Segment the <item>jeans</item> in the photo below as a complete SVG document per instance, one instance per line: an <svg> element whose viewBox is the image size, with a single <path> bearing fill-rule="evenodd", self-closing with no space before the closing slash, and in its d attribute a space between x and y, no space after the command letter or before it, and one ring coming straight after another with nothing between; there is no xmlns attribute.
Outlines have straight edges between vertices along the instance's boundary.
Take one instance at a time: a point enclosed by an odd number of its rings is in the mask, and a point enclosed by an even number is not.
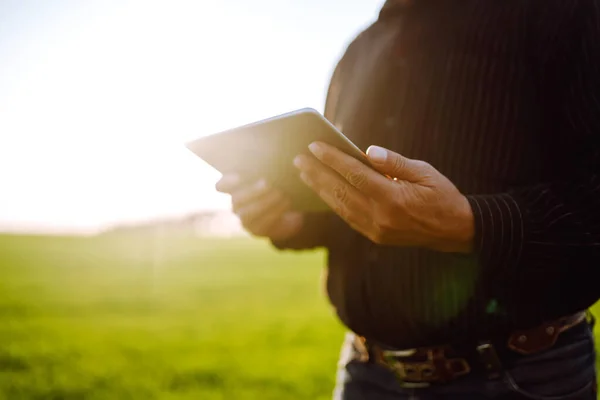
<svg viewBox="0 0 600 400"><path fill-rule="evenodd" d="M380 365L367 362L361 362L352 357L355 350L352 344L354 337L352 333L347 334L342 350L334 396L334 400L431 400L444 399L467 400L491 399L578 400L596 400L596 381L594 340L591 327L585 322L563 333L560 343L548 350L534 355L522 357L505 372L501 378L493 380L475 376L467 376L447 384L418 389L403 388L391 371Z"/></svg>

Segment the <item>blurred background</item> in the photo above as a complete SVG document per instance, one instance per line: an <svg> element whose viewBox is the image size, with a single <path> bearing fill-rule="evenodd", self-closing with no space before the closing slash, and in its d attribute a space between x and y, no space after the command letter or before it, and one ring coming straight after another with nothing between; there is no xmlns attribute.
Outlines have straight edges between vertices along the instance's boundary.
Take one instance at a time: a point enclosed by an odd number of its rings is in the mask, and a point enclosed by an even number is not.
<svg viewBox="0 0 600 400"><path fill-rule="evenodd" d="M267 242L245 237L236 218L228 212L229 198L213 191L218 174L183 147L187 140L302 107L323 108L328 81L336 63L350 40L376 17L383 0L195 0L159 1L137 0L0 0L0 232L0 399L233 399L330 398L343 330L329 308L318 281L324 253L286 254L275 252Z"/></svg>
<svg viewBox="0 0 600 400"><path fill-rule="evenodd" d="M318 281L324 253L277 253L268 243L245 236L236 218L228 212L229 198L213 191L219 175L183 147L187 140L302 107L322 108L330 75L349 40L374 20L384 0L197 0L193 1L103 0L0 0L0 295L0 399L236 399L330 399L343 330L331 312Z"/></svg>

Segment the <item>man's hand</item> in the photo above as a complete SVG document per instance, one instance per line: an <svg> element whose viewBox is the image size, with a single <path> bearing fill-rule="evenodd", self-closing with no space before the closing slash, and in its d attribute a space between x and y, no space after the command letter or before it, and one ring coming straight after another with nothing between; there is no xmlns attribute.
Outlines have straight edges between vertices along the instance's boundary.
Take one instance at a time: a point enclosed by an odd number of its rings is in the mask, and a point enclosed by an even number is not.
<svg viewBox="0 0 600 400"><path fill-rule="evenodd" d="M354 229L377 244L403 246L421 246L439 251L467 253L471 252L474 233L474 218L468 201L448 179L426 162L410 159L380 147L372 146L366 151L373 170L359 161L324 143L312 143L309 148L316 158L300 155L293 161L301 172L301 178L342 218Z"/></svg>
<svg viewBox="0 0 600 400"><path fill-rule="evenodd" d="M303 218L302 214L290 211L290 201L278 191L269 187L265 181L261 181L248 185L235 175L225 175L216 185L217 190L231 195L233 210L240 219L244 228L255 236L267 237L273 240L286 240L299 232L303 224Z"/></svg>

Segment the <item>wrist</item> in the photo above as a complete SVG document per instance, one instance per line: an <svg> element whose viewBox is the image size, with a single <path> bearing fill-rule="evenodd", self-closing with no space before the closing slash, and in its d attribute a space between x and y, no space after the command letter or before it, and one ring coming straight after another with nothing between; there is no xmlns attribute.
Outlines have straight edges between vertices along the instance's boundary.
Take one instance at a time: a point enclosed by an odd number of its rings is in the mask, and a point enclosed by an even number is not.
<svg viewBox="0 0 600 400"><path fill-rule="evenodd" d="M461 195L454 212L452 222L446 226L450 228L446 233L443 239L438 242L433 248L438 251L458 253L469 254L473 252L474 248L475 224L473 211L466 197Z"/></svg>

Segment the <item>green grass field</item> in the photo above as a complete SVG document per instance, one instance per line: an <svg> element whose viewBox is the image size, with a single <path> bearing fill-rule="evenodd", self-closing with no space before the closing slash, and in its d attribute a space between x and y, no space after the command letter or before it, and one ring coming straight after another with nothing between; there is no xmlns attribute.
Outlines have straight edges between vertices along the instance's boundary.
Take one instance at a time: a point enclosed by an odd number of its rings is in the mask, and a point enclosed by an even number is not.
<svg viewBox="0 0 600 400"><path fill-rule="evenodd" d="M325 253L277 253L267 243L249 239L163 239L146 235L112 235L98 238L59 238L0 236L0 399L17 399L327 399L331 397L337 358L344 330L332 314L318 281Z"/></svg>

